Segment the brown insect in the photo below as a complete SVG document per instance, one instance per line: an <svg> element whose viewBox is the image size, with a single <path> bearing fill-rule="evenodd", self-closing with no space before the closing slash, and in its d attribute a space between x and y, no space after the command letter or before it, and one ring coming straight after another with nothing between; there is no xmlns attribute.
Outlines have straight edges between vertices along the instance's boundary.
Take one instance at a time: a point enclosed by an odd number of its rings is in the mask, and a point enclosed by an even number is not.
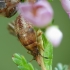
<svg viewBox="0 0 70 70"><path fill-rule="evenodd" d="M5 2L5 7L4 8L0 8L0 15L2 15L8 18L13 16L17 11L16 10L16 5L21 1L19 0L4 0Z"/></svg>
<svg viewBox="0 0 70 70"><path fill-rule="evenodd" d="M17 35L18 38L22 44L27 50L31 51L31 53L35 58L36 56L37 55L38 55L39 50L38 49L36 39L36 33L31 24L25 20L24 22L24 19L19 16L15 22L15 31Z"/></svg>
<svg viewBox="0 0 70 70"><path fill-rule="evenodd" d="M44 57L40 54L40 47L43 51L43 49L40 45L38 41L38 38L41 34L41 32L37 33L35 29L33 27L31 23L30 23L20 16L18 16L16 20L14 22L13 21L11 25L10 23L8 28L12 34L14 31L19 40L25 48L29 51L32 56L33 54L34 59L37 60L38 64L40 65L41 64L39 59L39 55L40 56ZM11 29L12 29L12 30L11 31Z"/></svg>
<svg viewBox="0 0 70 70"><path fill-rule="evenodd" d="M22 44L28 50L31 51L31 53L33 56L36 57L38 54L39 51L37 46L37 38L36 38L36 33L33 27L30 23L23 19L22 17L19 16L17 17L16 21L11 24L9 24L9 28L8 28L12 34L14 31L17 36L19 40ZM12 27L12 30L9 29ZM13 26L14 26L14 27ZM13 30L13 31L12 31Z"/></svg>

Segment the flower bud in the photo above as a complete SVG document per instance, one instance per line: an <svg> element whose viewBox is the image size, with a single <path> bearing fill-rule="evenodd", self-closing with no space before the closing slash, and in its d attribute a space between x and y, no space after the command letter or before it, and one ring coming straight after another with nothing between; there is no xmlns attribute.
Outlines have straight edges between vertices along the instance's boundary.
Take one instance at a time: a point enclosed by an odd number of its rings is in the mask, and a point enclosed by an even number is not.
<svg viewBox="0 0 70 70"><path fill-rule="evenodd" d="M61 3L63 8L65 11L69 16L70 19L70 0L60 0Z"/></svg>
<svg viewBox="0 0 70 70"><path fill-rule="evenodd" d="M61 31L59 30L60 29L55 26L51 26L49 27L48 27L45 33L46 37L48 40L49 41L51 42L53 46L58 46L60 43L62 39L63 35Z"/></svg>
<svg viewBox="0 0 70 70"><path fill-rule="evenodd" d="M17 5L17 9L18 11L21 15L22 16L27 20L31 22L34 26L40 27L44 27L45 26L51 22L53 18L53 10L51 6L48 1L45 1L41 0L35 3L26 2L24 3L20 3Z"/></svg>

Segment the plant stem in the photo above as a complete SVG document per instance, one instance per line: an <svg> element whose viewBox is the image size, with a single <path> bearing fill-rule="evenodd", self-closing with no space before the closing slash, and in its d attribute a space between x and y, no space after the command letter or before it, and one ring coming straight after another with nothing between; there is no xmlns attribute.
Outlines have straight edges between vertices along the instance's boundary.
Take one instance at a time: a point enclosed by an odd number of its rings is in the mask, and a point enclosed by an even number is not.
<svg viewBox="0 0 70 70"><path fill-rule="evenodd" d="M39 43L39 46L38 46L40 51L40 54L42 54L39 56L40 59L39 60L40 61L40 65L42 70L47 70L44 64L44 62L43 59L44 57L43 57L44 47L43 48L42 31L40 30L37 31L37 36L38 36L38 43ZM42 56L41 56L42 55Z"/></svg>
<svg viewBox="0 0 70 70"><path fill-rule="evenodd" d="M43 61L43 57L40 56L41 64L41 69L43 70L47 70L45 66Z"/></svg>

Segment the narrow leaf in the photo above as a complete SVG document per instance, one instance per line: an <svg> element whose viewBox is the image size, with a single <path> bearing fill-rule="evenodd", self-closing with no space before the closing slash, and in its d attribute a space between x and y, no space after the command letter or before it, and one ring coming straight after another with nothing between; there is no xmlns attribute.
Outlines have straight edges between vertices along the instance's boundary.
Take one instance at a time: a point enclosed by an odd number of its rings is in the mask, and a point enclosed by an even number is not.
<svg viewBox="0 0 70 70"><path fill-rule="evenodd" d="M68 65L62 65L60 62L59 64L58 62L57 67L56 66L54 70L69 70L68 67Z"/></svg>
<svg viewBox="0 0 70 70"><path fill-rule="evenodd" d="M15 64L18 65L23 65L22 61L16 58L12 58Z"/></svg>
<svg viewBox="0 0 70 70"><path fill-rule="evenodd" d="M28 63L29 67L30 70L34 70L34 69L31 63Z"/></svg>
<svg viewBox="0 0 70 70"><path fill-rule="evenodd" d="M47 70L52 70L52 64L53 52L53 45L52 47L51 43L48 42L44 34L42 36L44 49L44 56L49 58L47 59L44 58L44 63L46 67Z"/></svg>
<svg viewBox="0 0 70 70"><path fill-rule="evenodd" d="M20 70L34 70L33 65L32 67L31 63L27 62L25 58L23 58L25 57L21 55L16 53L17 54L14 54L12 58L13 60Z"/></svg>

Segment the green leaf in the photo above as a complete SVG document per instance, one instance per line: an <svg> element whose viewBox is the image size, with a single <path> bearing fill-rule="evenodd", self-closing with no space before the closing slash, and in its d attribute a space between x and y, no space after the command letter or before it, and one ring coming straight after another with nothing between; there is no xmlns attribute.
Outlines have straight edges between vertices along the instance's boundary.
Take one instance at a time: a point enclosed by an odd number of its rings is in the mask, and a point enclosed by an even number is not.
<svg viewBox="0 0 70 70"><path fill-rule="evenodd" d="M18 66L19 69L22 70L29 70L27 69L22 66Z"/></svg>
<svg viewBox="0 0 70 70"><path fill-rule="evenodd" d="M44 49L44 54L42 54L46 57L48 57L48 59L45 59L44 57L44 63L46 67L47 70L52 70L52 64L53 52L53 47L51 43L47 41L47 40L44 34L42 36Z"/></svg>
<svg viewBox="0 0 70 70"><path fill-rule="evenodd" d="M34 70L34 69L31 63L28 63L29 67L30 70Z"/></svg>
<svg viewBox="0 0 70 70"><path fill-rule="evenodd" d="M63 70L63 66L60 62L57 66L58 70Z"/></svg>
<svg viewBox="0 0 70 70"><path fill-rule="evenodd" d="M55 70L57 70L59 69L55 67Z"/></svg>
<svg viewBox="0 0 70 70"><path fill-rule="evenodd" d="M63 70L68 70L68 65L64 65L63 68Z"/></svg>
<svg viewBox="0 0 70 70"><path fill-rule="evenodd" d="M62 65L60 62L59 64L58 62L57 67L56 66L54 70L68 70L68 65Z"/></svg>
<svg viewBox="0 0 70 70"><path fill-rule="evenodd" d="M23 58L25 57L21 55L16 53L17 54L14 54L12 58L13 60L20 70L34 70L33 65L32 67L31 63L27 62L25 58Z"/></svg>
<svg viewBox="0 0 70 70"><path fill-rule="evenodd" d="M12 59L14 57L20 59L22 58L19 56L20 54L15 53L15 55L13 55Z"/></svg>
<svg viewBox="0 0 70 70"><path fill-rule="evenodd" d="M23 64L26 64L27 62L25 58L23 58L25 57L21 55L21 57Z"/></svg>
<svg viewBox="0 0 70 70"><path fill-rule="evenodd" d="M23 65L22 61L18 59L13 57L14 58L12 58L15 64L17 65L21 65L22 66Z"/></svg>

